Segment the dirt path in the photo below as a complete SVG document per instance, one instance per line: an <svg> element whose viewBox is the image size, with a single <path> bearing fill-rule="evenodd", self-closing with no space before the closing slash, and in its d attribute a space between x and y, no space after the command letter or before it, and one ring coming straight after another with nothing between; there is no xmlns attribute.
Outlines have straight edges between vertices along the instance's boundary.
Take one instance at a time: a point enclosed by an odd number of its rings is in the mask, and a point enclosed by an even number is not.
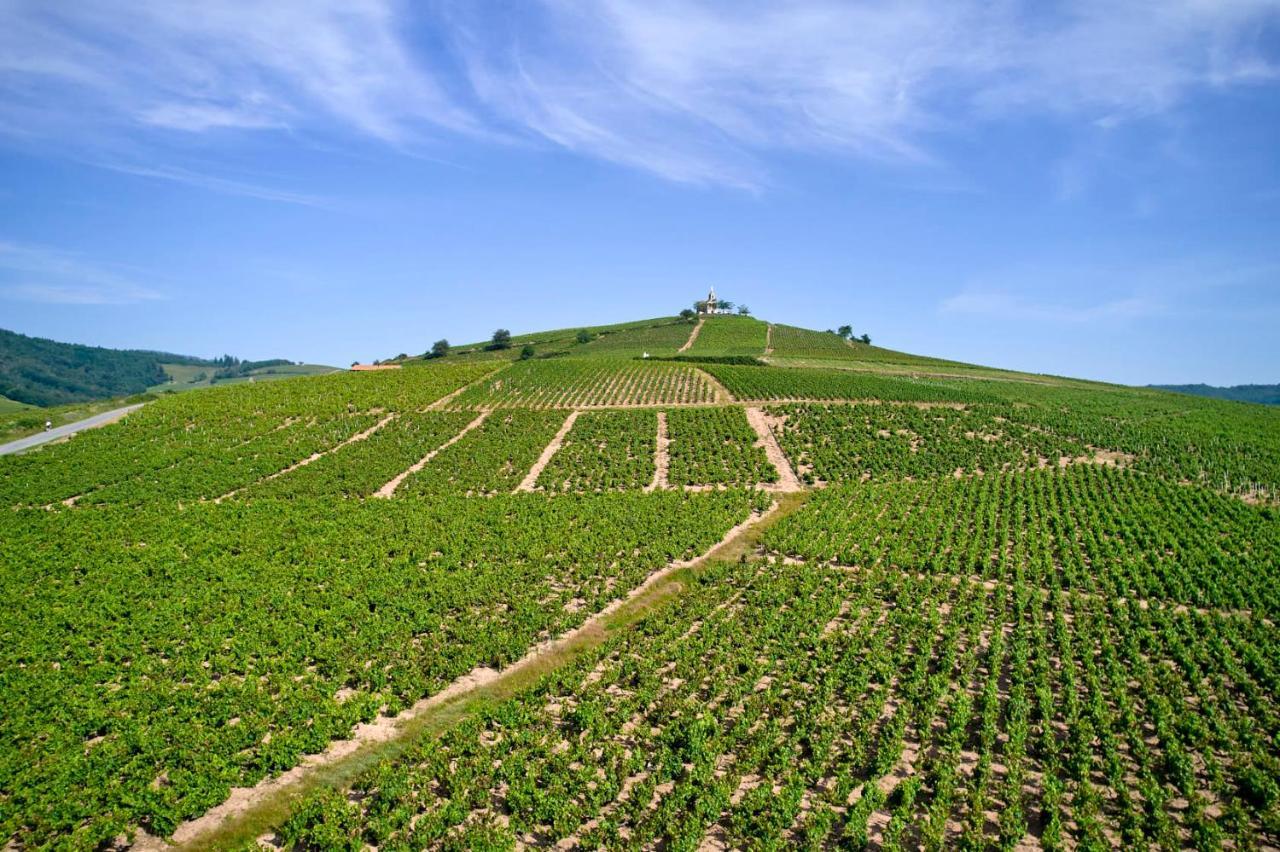
<svg viewBox="0 0 1280 852"><path fill-rule="evenodd" d="M772 344L772 335L774 327L772 323L767 325L766 340L766 344L764 352L764 356L772 355L774 351Z"/></svg>
<svg viewBox="0 0 1280 852"><path fill-rule="evenodd" d="M488 416L490 412L486 409L482 411L457 434L440 446L430 452L409 468L395 477L379 489L373 496L380 498L390 498L401 483L409 476L419 471L439 453L458 441L469 432L480 425Z"/></svg>
<svg viewBox="0 0 1280 852"><path fill-rule="evenodd" d="M234 490L215 499L214 504L219 503L253 486L270 481L310 464L331 453L335 452L352 443L366 439L399 415L393 411L371 427L343 441L330 449L316 453L282 470L267 476L250 484Z"/></svg>
<svg viewBox="0 0 1280 852"><path fill-rule="evenodd" d="M351 738L334 741L321 753L305 757L297 767L249 788L234 788L226 801L195 819L179 825L169 842L139 830L132 849L148 852L168 852L175 847L226 848L271 829L287 814L288 804L321 783L349 783L378 756L377 749L409 741L438 725L450 723L467 710L467 701L478 697L500 698L512 694L537 677L570 661L578 654L602 644L613 631L624 629L681 588L678 572L697 567L714 558L734 559L743 548L755 545L756 533L783 512L796 510L804 501L798 497L776 501L763 514L754 514L729 530L719 542L697 557L670 562L624 596L597 612L575 629L533 647L519 660L500 672L487 668L477 668L435 695L422 699L396 716L357 726Z"/></svg>
<svg viewBox="0 0 1280 852"><path fill-rule="evenodd" d="M687 341L677 350L677 354L683 353L689 350L696 340L703 326L704 319L700 318L693 328Z"/></svg>
<svg viewBox="0 0 1280 852"><path fill-rule="evenodd" d="M479 384L490 379L495 373L499 372L508 365L506 365L490 371L469 383L462 386L437 400L426 407L425 411L435 411L444 410L455 399L466 391Z"/></svg>
<svg viewBox="0 0 1280 852"><path fill-rule="evenodd" d="M735 402L735 398L722 383L711 374L699 368L695 368L698 373L713 387L717 396L716 404L721 404Z"/></svg>
<svg viewBox="0 0 1280 852"><path fill-rule="evenodd" d="M564 440L571 429L580 412L575 410L569 413L561 427L545 448L528 473L516 488L515 493L533 491L538 478L547 465L562 446Z"/></svg>
<svg viewBox="0 0 1280 852"><path fill-rule="evenodd" d="M669 449L670 445L666 413L660 410L657 414L657 434L655 448L655 469L653 481L643 490L650 492L661 489L666 489L670 486L668 477L670 461Z"/></svg>
<svg viewBox="0 0 1280 852"><path fill-rule="evenodd" d="M762 409L755 407L746 407L745 412L748 421L758 436L757 445L763 448L770 463L776 468L779 478L774 490L785 492L801 491L803 487L778 443L772 428L771 420Z"/></svg>

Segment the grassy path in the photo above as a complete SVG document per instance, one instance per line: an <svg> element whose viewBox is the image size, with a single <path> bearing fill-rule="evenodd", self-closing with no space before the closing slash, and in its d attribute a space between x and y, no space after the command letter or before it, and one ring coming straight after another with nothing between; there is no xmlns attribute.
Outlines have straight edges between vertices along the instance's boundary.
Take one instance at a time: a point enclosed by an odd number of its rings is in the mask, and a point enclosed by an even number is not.
<svg viewBox="0 0 1280 852"><path fill-rule="evenodd" d="M484 702L502 701L605 642L612 634L629 629L645 615L680 595L689 576L713 560L737 560L757 551L763 532L778 520L802 507L812 491L781 494L765 513L753 515L730 530L714 547L692 559L676 561L649 576L641 585L597 613L574 630L531 648L525 656L499 673L489 668L473 671L437 694L422 700L394 718L359 726L351 739L334 742L321 754L308 756L298 767L250 788L235 788L227 801L194 820L181 824L169 841L139 832L134 850L221 849L237 847L273 831L287 819L295 803L321 787L344 788L378 762L402 754L417 739L442 733Z"/></svg>

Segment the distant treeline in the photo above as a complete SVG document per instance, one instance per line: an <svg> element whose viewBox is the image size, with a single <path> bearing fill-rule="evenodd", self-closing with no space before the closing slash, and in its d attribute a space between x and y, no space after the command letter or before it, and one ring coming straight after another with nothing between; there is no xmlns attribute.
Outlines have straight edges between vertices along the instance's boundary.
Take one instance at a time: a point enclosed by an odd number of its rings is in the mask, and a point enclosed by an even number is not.
<svg viewBox="0 0 1280 852"><path fill-rule="evenodd" d="M1187 385L1150 385L1149 387L1165 390L1219 399L1250 402L1271 405L1280 405L1280 385L1241 385L1226 387L1219 387L1202 384L1189 384Z"/></svg>
<svg viewBox="0 0 1280 852"><path fill-rule="evenodd" d="M169 379L161 364L208 366L216 379L242 376L253 370L290 364L285 360L246 362L229 355L216 359L207 359L162 352L139 350L120 350L66 343L28 336L0 329L0 396L37 406L50 406L138 394Z"/></svg>

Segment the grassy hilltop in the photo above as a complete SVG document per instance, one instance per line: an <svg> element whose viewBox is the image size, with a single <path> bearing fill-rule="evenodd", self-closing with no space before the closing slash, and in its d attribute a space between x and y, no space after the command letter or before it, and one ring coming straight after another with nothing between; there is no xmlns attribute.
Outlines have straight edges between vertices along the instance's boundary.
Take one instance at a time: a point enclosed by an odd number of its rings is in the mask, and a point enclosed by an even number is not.
<svg viewBox="0 0 1280 852"><path fill-rule="evenodd" d="M160 398L118 423L0 463L0 839L24 848L89 849L169 838L210 848L235 848L262 834L303 849L501 848L568 840L584 847L945 847L1277 846L1280 833L1280 409L996 369L900 353L822 332L722 315L696 324L676 317L512 337L509 348L457 347L441 358L398 358L404 369L229 385ZM296 767L315 754L296 778L227 813L217 810L231 792ZM333 741L356 736L360 749L330 750Z"/></svg>

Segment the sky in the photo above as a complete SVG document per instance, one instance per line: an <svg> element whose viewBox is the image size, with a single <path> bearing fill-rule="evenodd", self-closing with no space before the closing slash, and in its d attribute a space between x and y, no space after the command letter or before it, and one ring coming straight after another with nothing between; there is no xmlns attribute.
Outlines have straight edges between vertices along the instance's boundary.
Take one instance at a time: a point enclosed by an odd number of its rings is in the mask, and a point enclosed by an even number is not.
<svg viewBox="0 0 1280 852"><path fill-rule="evenodd" d="M990 365L1129 383L1280 383L1280 0L862 1L526 0L279 0L0 1L0 328L73 342L255 359L277 357L337 365L426 351L436 339L473 343L501 326L516 333L671 315L712 287L767 320L823 329L848 324L888 348Z"/></svg>

